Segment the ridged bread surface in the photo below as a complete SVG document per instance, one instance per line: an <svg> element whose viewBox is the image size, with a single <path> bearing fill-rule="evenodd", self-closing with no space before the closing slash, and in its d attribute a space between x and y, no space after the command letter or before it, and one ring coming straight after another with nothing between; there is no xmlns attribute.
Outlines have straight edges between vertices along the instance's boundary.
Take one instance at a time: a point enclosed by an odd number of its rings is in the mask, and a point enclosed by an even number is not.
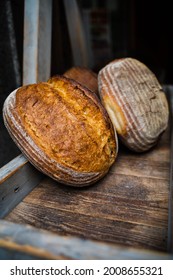
<svg viewBox="0 0 173 280"><path fill-rule="evenodd" d="M106 109L119 136L125 145L132 150L139 152L142 152L148 150L156 144L160 136L165 130L167 128L169 115L167 99L163 90L156 77L146 65L135 59L131 58L125 58L123 59L116 60L107 65L100 71L98 76L99 92L102 102Z"/></svg>

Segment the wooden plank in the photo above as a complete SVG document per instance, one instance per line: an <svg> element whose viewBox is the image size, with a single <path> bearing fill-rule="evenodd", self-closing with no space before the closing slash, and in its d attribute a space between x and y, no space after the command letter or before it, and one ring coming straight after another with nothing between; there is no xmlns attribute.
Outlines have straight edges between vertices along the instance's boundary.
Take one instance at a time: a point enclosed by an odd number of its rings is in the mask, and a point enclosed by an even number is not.
<svg viewBox="0 0 173 280"><path fill-rule="evenodd" d="M173 255L152 251L144 250L137 250L130 248L123 247L108 243L94 242L90 240L85 240L80 238L70 237L65 237L58 235L53 234L47 231L39 230L35 228L29 226L23 225L19 225L1 220L0 221L0 259L62 259L75 259L86 260L115 259L124 259L128 260L133 259L145 259L149 260L152 259L156 260L161 259L173 259Z"/></svg>
<svg viewBox="0 0 173 280"><path fill-rule="evenodd" d="M34 187L38 184L43 177L44 176L33 167L31 165L23 155L20 155L0 169L0 218L2 218L10 212L28 193L32 191Z"/></svg>
<svg viewBox="0 0 173 280"><path fill-rule="evenodd" d="M52 29L52 0L40 0L39 5L39 24L38 45L38 70L37 68L38 74L38 81L46 81L50 78L51 72L50 73L51 65L51 49Z"/></svg>
<svg viewBox="0 0 173 280"><path fill-rule="evenodd" d="M73 57L73 62L74 66L81 66L90 67L87 46L86 38L83 26L83 24L79 8L76 0L64 0L65 11L69 34Z"/></svg>
<svg viewBox="0 0 173 280"><path fill-rule="evenodd" d="M51 27L52 20L51 22L52 6L52 0L25 0L24 21L24 46L23 69L23 84L27 84L34 83L40 81L46 81L50 77L51 49Z"/></svg>
<svg viewBox="0 0 173 280"><path fill-rule="evenodd" d="M121 147L117 161L105 177L97 183L90 187L84 188L73 188L62 185L46 177L6 218L6 220L18 223L25 223L37 227L65 235L75 236L107 242L111 242L122 245L166 251L167 247L168 219L169 172L170 158L169 130L167 130L156 147L150 151L139 155L128 151L122 145Z"/></svg>
<svg viewBox="0 0 173 280"><path fill-rule="evenodd" d="M0 185L5 181L11 176L19 170L23 165L27 163L27 160L22 154L18 156L7 164L3 166L0 170Z"/></svg>
<svg viewBox="0 0 173 280"><path fill-rule="evenodd" d="M38 53L37 54L38 47L38 27L39 7L39 0L25 0L24 17L24 42L23 63L23 84L35 83L37 80L37 73Z"/></svg>

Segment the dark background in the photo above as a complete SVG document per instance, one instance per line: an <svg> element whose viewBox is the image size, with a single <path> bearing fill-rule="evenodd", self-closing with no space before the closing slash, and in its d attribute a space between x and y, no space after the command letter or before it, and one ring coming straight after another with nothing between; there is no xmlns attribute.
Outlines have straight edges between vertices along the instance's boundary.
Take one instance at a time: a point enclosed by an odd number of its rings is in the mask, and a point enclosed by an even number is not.
<svg viewBox="0 0 173 280"><path fill-rule="evenodd" d="M105 1L101 0L77 0L83 17L87 15L89 22L87 29L90 33L90 50L92 54L92 63L90 68L97 72L108 62L116 58L131 56L138 59L144 63L154 72L161 84L173 84L172 66L173 64L173 42L172 44L173 31L171 17L171 1L140 0L109 0ZM1 0L0 3L0 167L20 153L10 138L3 124L2 113L2 108L4 100L10 92L22 84L23 34L24 8L24 0ZM57 74L61 74L73 65L73 60L65 14L63 0L53 0L52 35L52 52L51 75Z"/></svg>

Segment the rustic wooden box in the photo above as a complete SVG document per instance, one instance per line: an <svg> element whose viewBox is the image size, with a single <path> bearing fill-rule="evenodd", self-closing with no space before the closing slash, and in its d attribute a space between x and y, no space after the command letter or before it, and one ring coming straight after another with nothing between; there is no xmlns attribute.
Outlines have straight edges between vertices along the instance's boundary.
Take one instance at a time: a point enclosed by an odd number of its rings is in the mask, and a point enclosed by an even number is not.
<svg viewBox="0 0 173 280"><path fill-rule="evenodd" d="M93 186L82 188L74 188L62 185L45 176L34 168L22 154L0 169L0 259L173 259L172 226L172 208L173 188L172 181L173 175L172 158L173 154L172 137L172 121L173 87L166 86L170 107L170 125L155 148L146 153L140 154L132 153L121 146L117 161L106 176Z"/></svg>
<svg viewBox="0 0 173 280"><path fill-rule="evenodd" d="M158 144L153 150L139 155L128 151L121 147L117 161L106 176L96 184L90 187L80 189L64 186L43 175L32 166L22 154L0 169L0 259L173 259L173 243L172 239L173 225L172 221L173 211L172 203L173 199L173 168L172 164L173 152L172 113L173 103L173 87L167 87L171 112L169 129L165 132ZM47 80L50 74L51 27L52 17L51 19L52 1L36 1L25 1L24 28L24 55L23 84L36 82L37 79L41 81ZM76 65L85 65L87 58L81 23L76 1L64 1L71 40L74 61ZM39 57L44 53L46 59L39 59Z"/></svg>

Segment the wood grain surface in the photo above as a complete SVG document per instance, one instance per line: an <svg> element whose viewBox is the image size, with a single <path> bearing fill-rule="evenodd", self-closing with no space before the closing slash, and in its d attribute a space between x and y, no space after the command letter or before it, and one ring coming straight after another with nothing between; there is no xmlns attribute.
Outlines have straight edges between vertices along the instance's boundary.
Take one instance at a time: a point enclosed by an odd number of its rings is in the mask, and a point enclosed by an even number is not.
<svg viewBox="0 0 173 280"><path fill-rule="evenodd" d="M44 176L44 175L36 170L28 161L25 157L21 154L0 169L0 218L2 218L12 211L11 210L22 201L24 197L28 195L37 185L41 180Z"/></svg>
<svg viewBox="0 0 173 280"><path fill-rule="evenodd" d="M0 260L10 259L13 260L26 259L24 260L37 259L62 259L60 260L69 259L74 259L87 260L92 259L101 260L99 259L108 260L116 259L121 260L129 260L133 259L138 260L164 260L173 259L173 255L158 251L146 250L140 250L129 247L121 246L117 246L111 243L93 241L80 238L66 236L66 237L51 233L48 231L37 229L33 227L26 225L22 225L16 224L2 220L0 220Z"/></svg>
<svg viewBox="0 0 173 280"><path fill-rule="evenodd" d="M94 185L89 187L79 189L65 186L54 181L47 177L4 219L18 223L28 224L39 228L45 229L59 234L110 242L121 245L128 245L133 247L166 251L167 247L168 205L169 187L170 145L169 134L169 128L163 135L157 146L148 152L141 154L130 152L121 145L118 158L108 174L104 178Z"/></svg>

